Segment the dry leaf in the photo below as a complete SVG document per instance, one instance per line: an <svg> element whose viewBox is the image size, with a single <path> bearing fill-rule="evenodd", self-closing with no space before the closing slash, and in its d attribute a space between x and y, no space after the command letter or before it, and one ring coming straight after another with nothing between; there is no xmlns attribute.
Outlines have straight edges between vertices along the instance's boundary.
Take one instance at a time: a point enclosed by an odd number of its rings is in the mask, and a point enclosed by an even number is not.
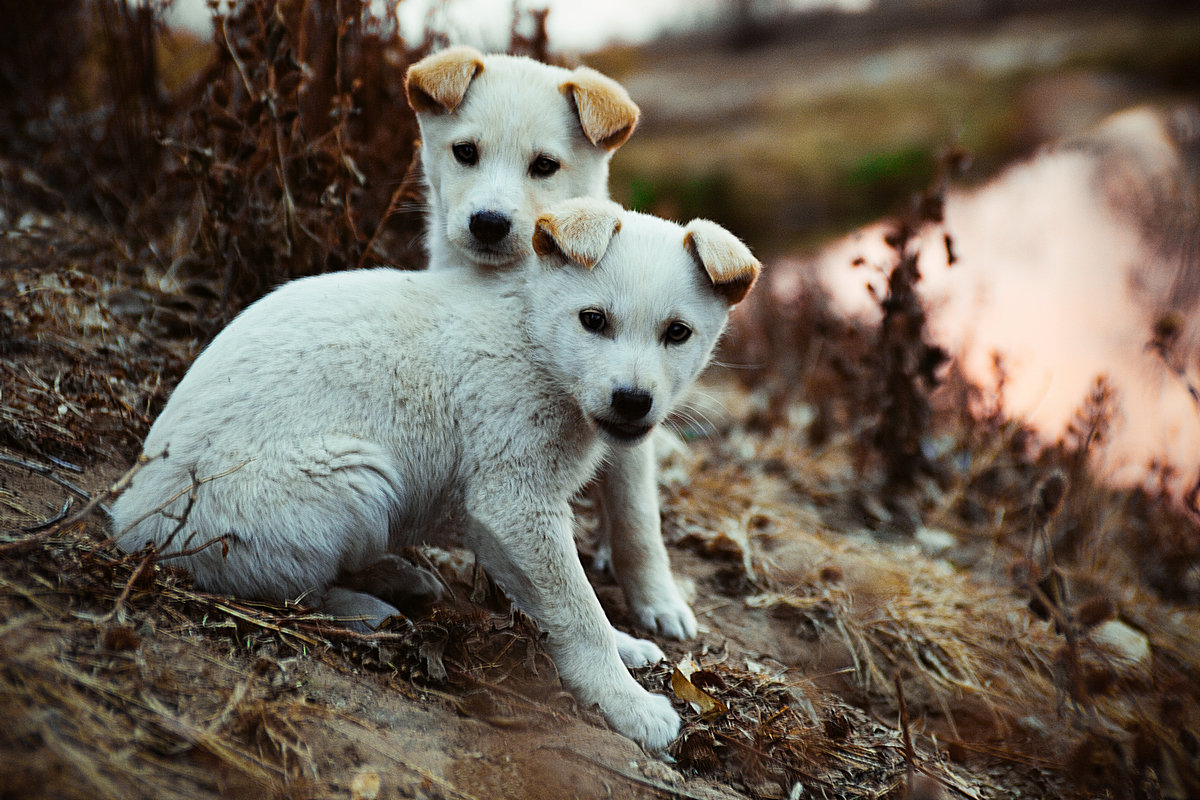
<svg viewBox="0 0 1200 800"><path fill-rule="evenodd" d="M672 689L677 697L690 703L707 719L727 711L727 706L721 701L691 682L691 675L697 670L697 666L689 654L674 668L671 680Z"/></svg>
<svg viewBox="0 0 1200 800"><path fill-rule="evenodd" d="M372 770L357 773L352 780L350 788L352 800L375 800L379 797L381 789L381 779L378 773Z"/></svg>
<svg viewBox="0 0 1200 800"><path fill-rule="evenodd" d="M425 661L427 674L430 679L437 682L445 681L447 677L447 672L443 663L442 658L446 642L442 641L426 641L421 644L419 650L420 655Z"/></svg>

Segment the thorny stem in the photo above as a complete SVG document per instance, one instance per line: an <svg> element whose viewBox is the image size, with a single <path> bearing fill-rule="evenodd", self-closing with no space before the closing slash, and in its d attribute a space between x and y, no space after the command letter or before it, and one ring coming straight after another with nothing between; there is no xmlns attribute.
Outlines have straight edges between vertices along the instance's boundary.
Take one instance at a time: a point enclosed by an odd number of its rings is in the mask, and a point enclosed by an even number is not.
<svg viewBox="0 0 1200 800"><path fill-rule="evenodd" d="M248 97L254 97L254 92L243 65L236 52L229 37L227 26L227 19L224 15L218 16L221 31L226 47L239 74Z"/></svg>
<svg viewBox="0 0 1200 800"><path fill-rule="evenodd" d="M1200 415L1200 389L1188 377L1184 368L1176 364L1172 364L1168 353L1172 340L1170 336L1160 335L1156 330L1156 335L1149 344L1149 348L1155 351L1166 368L1184 387ZM1200 470L1198 468L1195 479L1183 498L1184 508L1196 516L1200 516Z"/></svg>
<svg viewBox="0 0 1200 800"><path fill-rule="evenodd" d="M230 534L222 534L194 547L184 550L160 554L156 554L156 560L165 560L194 555L220 542L224 546Z"/></svg>
<svg viewBox="0 0 1200 800"><path fill-rule="evenodd" d="M337 0L336 8L337 20L337 31L335 43L335 65L336 75L338 114L335 136L342 169L349 173L348 178L344 183L342 203L347 228L357 239L357 226L352 213L351 183L355 181L357 169L353 168L353 162L347 150L346 130L349 110L352 102L344 81L344 59L343 55L344 39L348 26L347 21L344 15L342 0Z"/></svg>
<svg viewBox="0 0 1200 800"><path fill-rule="evenodd" d="M69 491L85 502L90 502L92 498L90 494L81 488L54 473L53 467L35 463L0 452L0 463L22 468L51 480Z"/></svg>
<svg viewBox="0 0 1200 800"><path fill-rule="evenodd" d="M104 623L119 616L134 586L139 580L146 568L156 560L152 551L143 558L130 576L110 612L97 620L98 623Z"/></svg>
<svg viewBox="0 0 1200 800"><path fill-rule="evenodd" d="M361 269L365 264L367 258L372 252L376 242L388 220L399 210L402 204L401 200L411 189L418 171L417 167L419 163L419 149L414 149L413 156L406 174L391 196L388 205L361 253L357 265Z"/></svg>

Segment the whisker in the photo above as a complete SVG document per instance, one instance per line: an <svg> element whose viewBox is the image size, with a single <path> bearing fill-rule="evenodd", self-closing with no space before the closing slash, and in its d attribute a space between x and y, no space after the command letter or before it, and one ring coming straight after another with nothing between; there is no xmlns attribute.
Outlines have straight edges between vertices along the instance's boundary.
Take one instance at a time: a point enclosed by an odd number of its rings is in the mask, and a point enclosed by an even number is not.
<svg viewBox="0 0 1200 800"><path fill-rule="evenodd" d="M766 362L750 363L738 363L716 359L715 358L710 361L711 366L725 369L740 370L759 370L765 368Z"/></svg>

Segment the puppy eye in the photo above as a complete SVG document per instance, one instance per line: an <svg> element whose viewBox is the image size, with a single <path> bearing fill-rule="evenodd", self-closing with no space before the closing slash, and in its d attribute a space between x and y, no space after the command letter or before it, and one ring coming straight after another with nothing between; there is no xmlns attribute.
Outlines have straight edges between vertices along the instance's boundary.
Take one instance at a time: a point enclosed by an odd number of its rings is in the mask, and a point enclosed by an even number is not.
<svg viewBox="0 0 1200 800"><path fill-rule="evenodd" d="M478 160L478 151L476 145L470 142L460 142L452 146L452 151L457 161L466 166L474 166Z"/></svg>
<svg viewBox="0 0 1200 800"><path fill-rule="evenodd" d="M605 314L603 312L593 309L585 309L579 313L579 318L582 325L585 329L594 332L600 332L605 328L607 321Z"/></svg>
<svg viewBox="0 0 1200 800"><path fill-rule="evenodd" d="M681 344L687 340L692 334L692 329L682 322L676 321L669 324L664 333L664 342L668 344Z"/></svg>
<svg viewBox="0 0 1200 800"><path fill-rule="evenodd" d="M530 174L536 178L546 178L556 173L560 168L559 162L548 156L540 155L532 163L530 167Z"/></svg>

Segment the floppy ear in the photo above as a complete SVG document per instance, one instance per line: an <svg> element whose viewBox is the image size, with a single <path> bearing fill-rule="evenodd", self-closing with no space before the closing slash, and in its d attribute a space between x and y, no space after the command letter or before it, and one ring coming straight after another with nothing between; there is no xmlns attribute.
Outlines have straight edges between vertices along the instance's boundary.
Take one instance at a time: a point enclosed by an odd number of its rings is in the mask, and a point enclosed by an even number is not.
<svg viewBox="0 0 1200 800"><path fill-rule="evenodd" d="M587 67L579 67L572 71L571 79L561 85L560 89L572 99L585 134L592 144L605 150L612 151L620 147L633 133L641 111L621 85L600 73Z"/></svg>
<svg viewBox="0 0 1200 800"><path fill-rule="evenodd" d="M556 253L569 260L591 269L601 260L615 234L621 229L620 217L621 207L614 202L587 198L578 198L558 205L540 216L536 222L533 238L533 248L538 255L544 256Z"/></svg>
<svg viewBox="0 0 1200 800"><path fill-rule="evenodd" d="M405 88L409 103L415 112L431 112L439 114L452 112L461 104L470 83L484 67L481 53L473 48L464 46L457 46L438 52L419 61L408 69L405 80Z"/></svg>
<svg viewBox="0 0 1200 800"><path fill-rule="evenodd" d="M753 285L761 271L761 264L738 238L717 224L703 219L693 219L685 228L684 245L695 257L713 284L714 290L732 306L742 300Z"/></svg>

